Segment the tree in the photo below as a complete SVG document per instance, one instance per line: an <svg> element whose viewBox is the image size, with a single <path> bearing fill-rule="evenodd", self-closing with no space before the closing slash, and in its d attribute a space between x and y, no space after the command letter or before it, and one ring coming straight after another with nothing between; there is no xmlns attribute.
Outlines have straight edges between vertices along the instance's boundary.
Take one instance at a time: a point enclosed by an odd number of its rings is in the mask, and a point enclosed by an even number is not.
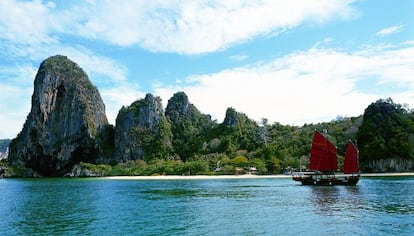
<svg viewBox="0 0 414 236"><path fill-rule="evenodd" d="M194 105L189 102L187 95L183 92L177 92L169 101L165 113L169 120L171 125L171 129L173 136L173 142L174 151L184 162L194 157L197 153L201 153L203 149L203 145L206 141L208 135L214 125L209 115L202 114Z"/></svg>
<svg viewBox="0 0 414 236"><path fill-rule="evenodd" d="M269 173L276 174L282 173L281 172L282 168L280 159L273 158L269 160L266 160L266 167L269 172Z"/></svg>
<svg viewBox="0 0 414 236"><path fill-rule="evenodd" d="M364 113L362 123L358 133L358 145L359 145L361 161L366 162L378 159L398 158L407 159L414 158L414 148L413 144L414 130L412 121L410 118L410 114L400 105L393 102L391 98L384 100L382 99L375 102L368 106Z"/></svg>
<svg viewBox="0 0 414 236"><path fill-rule="evenodd" d="M247 167L249 163L249 161L247 157L243 156L239 156L235 157L232 161L233 165L236 167Z"/></svg>

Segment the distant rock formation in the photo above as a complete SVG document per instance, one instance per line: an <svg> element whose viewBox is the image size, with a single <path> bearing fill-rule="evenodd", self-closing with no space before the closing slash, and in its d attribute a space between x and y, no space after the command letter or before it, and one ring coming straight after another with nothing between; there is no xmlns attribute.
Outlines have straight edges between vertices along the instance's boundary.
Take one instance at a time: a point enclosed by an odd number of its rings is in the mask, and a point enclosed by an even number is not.
<svg viewBox="0 0 414 236"><path fill-rule="evenodd" d="M22 130L17 137L11 142L9 150L9 160L12 165L24 166L43 176L61 176L70 171L74 165L81 161L93 163L104 159L104 145L110 145L111 141L101 136L102 132L110 133L111 128L108 123L105 113L105 106L97 89L90 81L84 71L75 63L64 56L57 55L49 58L42 62L35 78L34 85L34 92L32 96L32 107Z"/></svg>
<svg viewBox="0 0 414 236"><path fill-rule="evenodd" d="M257 126L255 122L252 120L246 115L244 113L238 112L233 108L227 108L225 118L222 124L224 126L235 129L236 128L241 125L250 125Z"/></svg>
<svg viewBox="0 0 414 236"><path fill-rule="evenodd" d="M189 102L187 95L183 92L177 92L169 100L166 109L165 114L171 123L171 128L173 135L173 140L174 152L184 161L203 147L204 136L207 135L214 125L209 115L202 114L194 105Z"/></svg>
<svg viewBox="0 0 414 236"><path fill-rule="evenodd" d="M367 161L366 168L369 172L377 173L380 172L412 172L414 169L414 160L409 159L395 158L389 158L391 159L387 159L371 160Z"/></svg>
<svg viewBox="0 0 414 236"><path fill-rule="evenodd" d="M116 120L115 139L115 159L122 162L129 160L152 159L150 158L164 157L164 155L169 155L172 149L172 135L170 125L165 116L163 108L161 103L161 99L150 94L147 94L145 99L137 100L128 107L124 107L120 110Z"/></svg>
<svg viewBox="0 0 414 236"><path fill-rule="evenodd" d="M251 119L246 115L244 113L238 112L233 108L228 108L226 111L226 115L224 120L220 127L220 132L222 136L229 136L235 137L231 141L234 143L227 143L227 149L231 148L230 146L237 144L238 148L249 150L253 150L256 145L258 145L259 127L255 121Z"/></svg>

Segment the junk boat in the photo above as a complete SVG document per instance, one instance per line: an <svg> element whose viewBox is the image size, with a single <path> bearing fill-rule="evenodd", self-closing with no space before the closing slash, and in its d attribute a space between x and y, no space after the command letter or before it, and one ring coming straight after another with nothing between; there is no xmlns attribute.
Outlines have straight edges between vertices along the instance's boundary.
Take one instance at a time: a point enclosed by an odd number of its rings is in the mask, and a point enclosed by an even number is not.
<svg viewBox="0 0 414 236"><path fill-rule="evenodd" d="M310 158L309 171L303 172L296 172L292 174L292 179L300 182L304 185L356 185L360 179L358 159L359 152L356 146L350 141L348 142L345 154L343 173L334 173L338 169L337 156L337 151L336 146L331 143L323 134L315 130L312 143Z"/></svg>

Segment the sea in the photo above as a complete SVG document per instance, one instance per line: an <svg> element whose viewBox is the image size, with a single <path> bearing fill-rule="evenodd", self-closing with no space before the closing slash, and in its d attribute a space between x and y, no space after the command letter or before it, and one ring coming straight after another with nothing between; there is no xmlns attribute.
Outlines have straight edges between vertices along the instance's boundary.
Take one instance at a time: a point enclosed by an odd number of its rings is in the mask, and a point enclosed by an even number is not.
<svg viewBox="0 0 414 236"><path fill-rule="evenodd" d="M0 235L158 235L388 235L414 235L414 177L363 177L356 186L303 186L289 178L248 179L158 180L121 180L93 178L82 178L66 179L62 178L18 179L0 179Z"/></svg>

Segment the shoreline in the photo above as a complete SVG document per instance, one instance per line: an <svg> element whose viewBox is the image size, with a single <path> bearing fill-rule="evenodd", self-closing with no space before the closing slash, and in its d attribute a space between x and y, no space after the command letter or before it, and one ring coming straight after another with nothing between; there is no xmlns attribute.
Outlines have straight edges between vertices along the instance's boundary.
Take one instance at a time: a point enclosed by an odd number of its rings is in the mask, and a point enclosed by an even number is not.
<svg viewBox="0 0 414 236"><path fill-rule="evenodd" d="M291 178L292 175L281 174L277 175L252 175L247 174L245 175L192 175L188 176L172 175L147 176L116 176L96 177L101 179L116 180L204 180L227 179L272 179ZM414 172L403 172L401 173L362 173L360 177L397 177L410 176L414 176Z"/></svg>
<svg viewBox="0 0 414 236"><path fill-rule="evenodd" d="M115 176L99 177L99 178L111 180L203 180L226 179L260 179L283 178L291 178L291 175L286 175L282 174L278 175L251 175L248 174L244 175L191 175L187 176L173 175L169 175L147 176Z"/></svg>
<svg viewBox="0 0 414 236"><path fill-rule="evenodd" d="M363 173L362 172L361 177L390 177L407 176L414 176L414 172L406 172L392 173L387 172L383 173Z"/></svg>

